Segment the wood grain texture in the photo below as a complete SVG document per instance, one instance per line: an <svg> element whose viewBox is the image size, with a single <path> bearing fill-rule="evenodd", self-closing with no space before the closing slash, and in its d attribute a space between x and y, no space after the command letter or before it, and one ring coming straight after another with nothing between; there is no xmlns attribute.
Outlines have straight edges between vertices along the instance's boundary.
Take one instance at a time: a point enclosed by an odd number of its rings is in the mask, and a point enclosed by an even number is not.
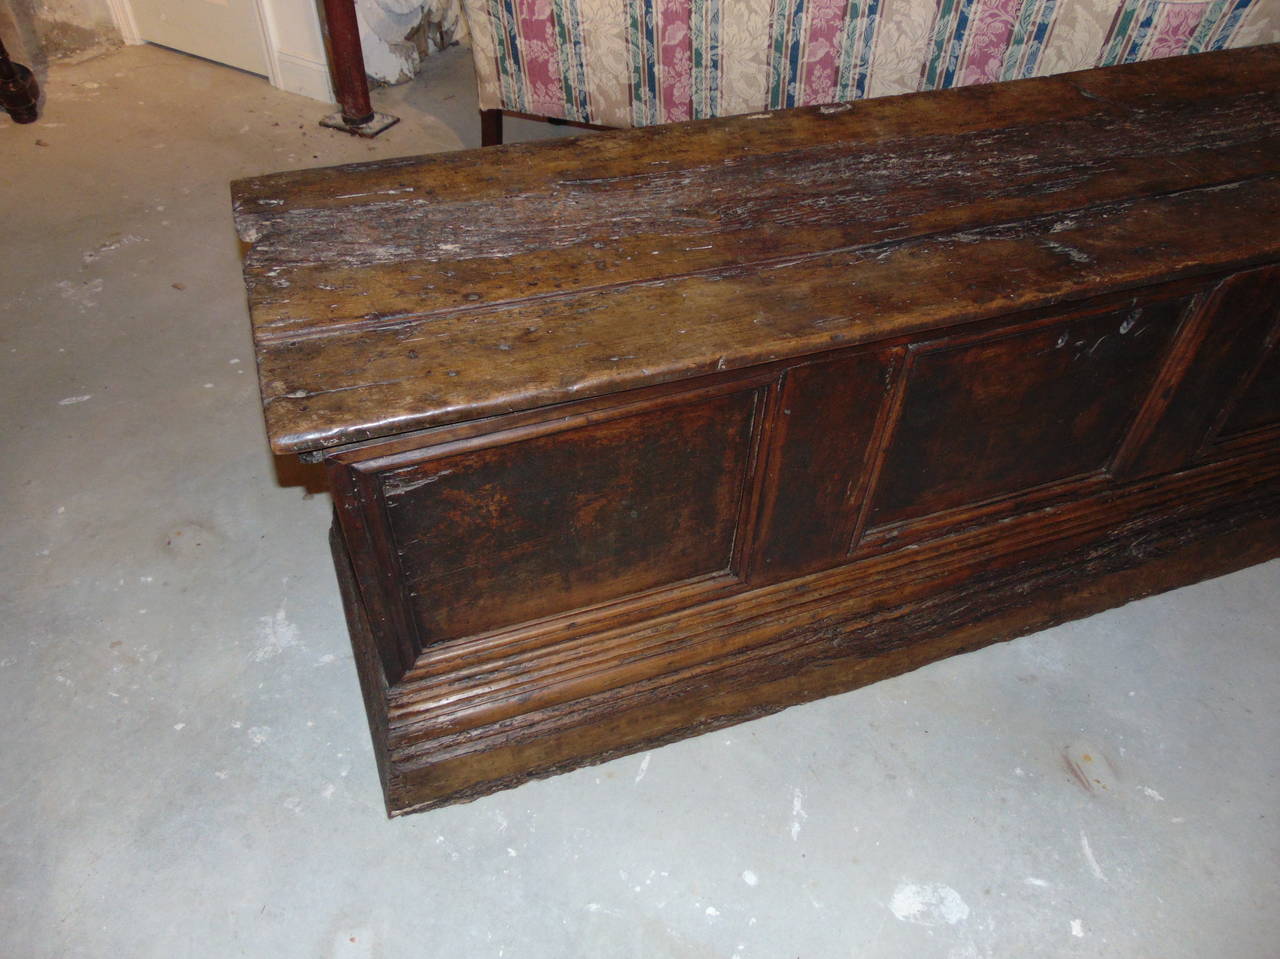
<svg viewBox="0 0 1280 959"><path fill-rule="evenodd" d="M276 449L323 455L336 504L332 545L389 813L427 809L770 712L1280 553L1280 54L1264 48L842 106L641 130L575 141L262 177L235 185L269 438Z"/></svg>
<svg viewBox="0 0 1280 959"><path fill-rule="evenodd" d="M867 493L869 459L885 425L884 407L893 385L893 375L902 365L902 350L859 352L793 368L784 377L767 464L767 499L761 509L759 540L750 577L754 584L790 578L844 561Z"/></svg>
<svg viewBox="0 0 1280 959"><path fill-rule="evenodd" d="M562 435L559 431L483 446L382 473L380 481L401 576L424 645L505 626L700 577L733 576L733 547L750 473L752 428L760 395L750 390L597 422Z"/></svg>
<svg viewBox="0 0 1280 959"><path fill-rule="evenodd" d="M1136 303L1125 309L1052 321L1007 332L921 343L911 351L902 410L876 488L868 523L873 527L1005 496L1030 488L1104 470L1118 448L1149 389L1187 304L1182 300Z"/></svg>
<svg viewBox="0 0 1280 959"><path fill-rule="evenodd" d="M389 708L394 737L385 784L390 812L397 814L468 799L534 778L618 756L772 712L791 704L850 689L962 652L1280 555L1280 488L1273 461L1267 469L1209 486L1193 482L1168 492L1196 505L1159 516L1139 503L1112 502L1088 519L1075 508L1060 516L1060 529L1042 540L1024 526L1021 549L995 552L1001 562L987 565L993 543L984 537L949 543L950 563L938 569L939 581L923 579L932 568L898 560L805 578L744 603L741 598L709 608L696 624L657 621L644 627L645 636L671 643L659 668L616 675L606 672L574 685L530 681L506 696L490 694L442 711L429 708L449 694L433 674L405 681Z"/></svg>
<svg viewBox="0 0 1280 959"><path fill-rule="evenodd" d="M240 181L233 187L238 228L249 247L246 270L269 434L277 452L296 452L820 351L835 343L863 343L948 320L975 319L1216 267L1235 267L1279 254L1280 194L1273 167L1280 139L1276 92L1280 56L1272 47L1185 58L1176 71L1154 64L775 114L614 133L557 144L383 162Z"/></svg>
<svg viewBox="0 0 1280 959"><path fill-rule="evenodd" d="M1274 391L1274 369L1269 376L1261 369L1280 329L1280 268L1272 266L1234 275L1212 289L1189 330L1187 355L1156 394L1150 423L1141 424L1139 440L1123 453L1115 468L1120 476L1148 475L1178 468L1207 446L1215 426L1231 415L1251 419L1257 427L1280 418L1273 398L1270 407L1262 394L1245 400L1244 393L1257 373L1262 391L1269 382ZM1246 425L1238 421L1224 427L1227 432L1243 432Z"/></svg>

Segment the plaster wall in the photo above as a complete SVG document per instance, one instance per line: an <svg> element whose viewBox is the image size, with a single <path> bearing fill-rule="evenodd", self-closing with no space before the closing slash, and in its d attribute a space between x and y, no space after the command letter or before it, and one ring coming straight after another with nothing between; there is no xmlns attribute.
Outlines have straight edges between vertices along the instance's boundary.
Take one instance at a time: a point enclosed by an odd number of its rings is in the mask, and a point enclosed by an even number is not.
<svg viewBox="0 0 1280 959"><path fill-rule="evenodd" d="M468 36L458 0L355 0L367 75L376 83L393 84L408 81L418 73L424 56L454 41L465 41ZM278 88L332 103L333 99L319 10L314 0L262 0L268 31L268 43L275 59L273 82Z"/></svg>
<svg viewBox="0 0 1280 959"><path fill-rule="evenodd" d="M403 82L413 78L420 69L423 58L455 42L468 42L468 32L459 0L356 0L356 10L361 29L362 47L367 74L376 81L391 84Z"/></svg>
<svg viewBox="0 0 1280 959"><path fill-rule="evenodd" d="M97 53L121 43L120 33L115 24L107 0L0 0L0 34L14 59L39 68L50 60L77 58Z"/></svg>

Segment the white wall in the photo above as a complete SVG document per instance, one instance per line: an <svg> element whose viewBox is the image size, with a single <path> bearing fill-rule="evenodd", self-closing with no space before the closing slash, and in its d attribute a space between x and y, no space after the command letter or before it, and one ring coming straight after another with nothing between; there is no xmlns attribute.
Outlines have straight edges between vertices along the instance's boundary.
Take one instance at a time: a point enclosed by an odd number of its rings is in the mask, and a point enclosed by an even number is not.
<svg viewBox="0 0 1280 959"><path fill-rule="evenodd" d="M272 82L278 88L330 103L334 100L316 0L261 0Z"/></svg>
<svg viewBox="0 0 1280 959"><path fill-rule="evenodd" d="M333 104L334 100L317 0L259 0L271 83L279 88ZM425 15L444 26L455 39L466 40L466 27L461 21L459 0L356 0L366 71L375 80L392 83L410 79L417 70L419 55L414 45L402 39ZM43 3L92 4L111 9L126 43L141 43L133 23L128 0L36 0Z"/></svg>
<svg viewBox="0 0 1280 959"><path fill-rule="evenodd" d="M268 78L275 87L328 103L334 102L318 8L315 0L257 0L263 31L268 64ZM129 0L98 0L110 5L125 43L136 44L143 42L133 22Z"/></svg>

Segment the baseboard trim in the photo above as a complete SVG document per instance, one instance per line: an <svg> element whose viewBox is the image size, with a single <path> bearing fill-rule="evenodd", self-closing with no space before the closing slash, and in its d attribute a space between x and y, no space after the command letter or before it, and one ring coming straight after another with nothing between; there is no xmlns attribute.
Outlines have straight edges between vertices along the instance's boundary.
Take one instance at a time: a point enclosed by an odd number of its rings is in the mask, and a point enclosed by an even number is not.
<svg viewBox="0 0 1280 959"><path fill-rule="evenodd" d="M327 103L335 103L328 66L325 62L281 51L275 51L277 74L274 85L283 90Z"/></svg>
<svg viewBox="0 0 1280 959"><path fill-rule="evenodd" d="M142 38L138 29L129 0L107 0L107 4L111 14L112 20L120 33L122 41L127 45L139 45L145 42Z"/></svg>

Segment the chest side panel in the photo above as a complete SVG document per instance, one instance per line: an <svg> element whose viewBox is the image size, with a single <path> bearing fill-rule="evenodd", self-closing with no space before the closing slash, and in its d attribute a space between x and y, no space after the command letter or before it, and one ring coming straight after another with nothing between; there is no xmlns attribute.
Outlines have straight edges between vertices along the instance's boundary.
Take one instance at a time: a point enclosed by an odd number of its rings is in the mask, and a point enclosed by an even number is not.
<svg viewBox="0 0 1280 959"><path fill-rule="evenodd" d="M1251 431L1280 425L1280 349L1273 334L1272 341L1249 386L1224 424L1223 435L1229 437Z"/></svg>
<svg viewBox="0 0 1280 959"><path fill-rule="evenodd" d="M903 364L903 348L862 351L786 370L772 423L759 522L760 533L752 554L751 577L752 583L774 582L837 564L845 560L866 492L876 448L885 430L897 373Z"/></svg>
<svg viewBox="0 0 1280 959"><path fill-rule="evenodd" d="M734 550L748 478L760 391L747 389L705 399L661 404L658 408L604 419L553 424L534 435L498 433L451 454L428 451L424 459L377 473L378 488L407 603L422 647L699 579L718 581L734 578Z"/></svg>
<svg viewBox="0 0 1280 959"><path fill-rule="evenodd" d="M1149 403L1142 421L1116 465L1115 474L1122 478L1149 476L1186 467L1199 458L1214 454L1217 441L1280 422L1280 397L1276 393L1280 364L1275 355L1277 337L1280 333L1280 267L1269 266L1236 274L1207 288L1188 327L1180 339L1180 356Z"/></svg>
<svg viewBox="0 0 1280 959"><path fill-rule="evenodd" d="M330 454L345 541L355 549L353 601L371 606L366 641L384 652L388 794L393 808L409 808L679 736L880 678L938 657L1275 554L1280 470L1268 390L1274 357L1271 271L1253 271L1161 286L881 343L833 350L826 355L373 442Z"/></svg>
<svg viewBox="0 0 1280 959"><path fill-rule="evenodd" d="M1101 473L1118 448L1155 377L1187 305L1186 298L1142 302L1094 314L1070 315L975 339L937 340L911 350L901 409L878 481L868 521L872 528L1003 497L1073 477Z"/></svg>

